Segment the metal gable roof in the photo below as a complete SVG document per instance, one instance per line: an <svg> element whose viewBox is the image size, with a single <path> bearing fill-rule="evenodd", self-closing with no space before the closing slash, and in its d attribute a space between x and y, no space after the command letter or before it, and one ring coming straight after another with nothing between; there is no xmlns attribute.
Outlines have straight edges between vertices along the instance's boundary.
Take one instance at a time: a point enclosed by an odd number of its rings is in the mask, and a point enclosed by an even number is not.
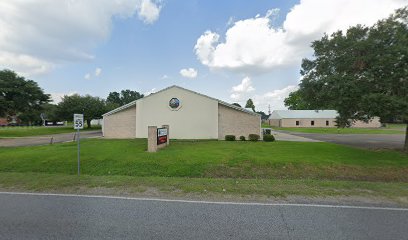
<svg viewBox="0 0 408 240"><path fill-rule="evenodd" d="M314 119L323 118L335 118L339 115L338 114L336 110L274 110L271 115L269 119L276 119L293 118L291 119L298 118L316 118Z"/></svg>
<svg viewBox="0 0 408 240"><path fill-rule="evenodd" d="M133 106L137 104L137 102L149 97L160 93L172 88L177 88L208 98L216 101L220 104L234 109L240 111L244 112L251 115L260 116L260 114L254 112L228 103L218 99L210 97L206 95L187 89L176 85L171 86L163 89L157 92L151 94L142 98L129 103L117 108L110 111L102 115L103 116L108 116Z"/></svg>

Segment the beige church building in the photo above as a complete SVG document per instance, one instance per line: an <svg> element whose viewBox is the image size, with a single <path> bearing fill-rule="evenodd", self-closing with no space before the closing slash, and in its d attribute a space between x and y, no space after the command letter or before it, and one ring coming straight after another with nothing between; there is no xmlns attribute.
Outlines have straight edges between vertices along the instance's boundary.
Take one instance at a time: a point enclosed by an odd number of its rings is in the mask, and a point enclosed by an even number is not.
<svg viewBox="0 0 408 240"><path fill-rule="evenodd" d="M335 122L338 115L337 110L276 110L271 113L268 120L267 120L269 125L279 127L337 127ZM367 123L363 121L354 121L351 127L366 128L377 128L381 127L380 119L377 117L375 117Z"/></svg>
<svg viewBox="0 0 408 240"><path fill-rule="evenodd" d="M148 126L156 126L169 125L169 134L171 139L224 139L226 135L235 135L238 139L241 135L247 138L249 134L257 134L261 135L261 116L256 113L199 93L177 86L172 86L115 109L107 113L103 114L103 127L102 125L103 136L107 138L147 138L148 134Z"/></svg>

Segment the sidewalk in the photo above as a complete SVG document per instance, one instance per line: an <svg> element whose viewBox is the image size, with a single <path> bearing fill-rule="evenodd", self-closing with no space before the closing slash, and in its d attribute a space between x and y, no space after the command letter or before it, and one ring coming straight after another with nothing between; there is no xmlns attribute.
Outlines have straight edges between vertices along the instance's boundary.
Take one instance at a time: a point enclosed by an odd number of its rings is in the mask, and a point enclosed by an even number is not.
<svg viewBox="0 0 408 240"><path fill-rule="evenodd" d="M72 132L73 133L67 133L47 135L24 137L4 138L0 138L0 147L15 147L26 146L45 145L54 143L58 143L70 141L73 141L76 133ZM100 130L96 131L82 131L80 134L81 139L84 138L94 138L102 136L102 132Z"/></svg>

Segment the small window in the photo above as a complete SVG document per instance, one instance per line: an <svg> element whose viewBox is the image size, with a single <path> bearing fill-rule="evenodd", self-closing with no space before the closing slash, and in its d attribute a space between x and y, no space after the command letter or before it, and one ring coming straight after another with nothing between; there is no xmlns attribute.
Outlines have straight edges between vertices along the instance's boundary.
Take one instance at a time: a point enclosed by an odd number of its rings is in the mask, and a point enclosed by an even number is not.
<svg viewBox="0 0 408 240"><path fill-rule="evenodd" d="M311 122L311 126L314 126L314 123L316 122L312 121Z"/></svg>
<svg viewBox="0 0 408 240"><path fill-rule="evenodd" d="M300 122L298 121L296 121L296 126L299 126L300 124Z"/></svg>
<svg viewBox="0 0 408 240"><path fill-rule="evenodd" d="M329 126L329 121L326 120L326 126Z"/></svg>

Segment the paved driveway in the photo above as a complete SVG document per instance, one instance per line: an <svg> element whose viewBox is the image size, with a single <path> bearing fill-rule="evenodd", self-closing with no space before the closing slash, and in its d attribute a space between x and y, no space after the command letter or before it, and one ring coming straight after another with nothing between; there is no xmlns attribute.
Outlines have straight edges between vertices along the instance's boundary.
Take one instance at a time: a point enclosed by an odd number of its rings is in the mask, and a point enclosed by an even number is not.
<svg viewBox="0 0 408 240"><path fill-rule="evenodd" d="M74 132L72 133L57 134L49 135L33 136L27 137L5 138L0 138L0 147L14 147L25 146L44 145L52 143L50 142L57 143L71 141L73 141L76 133ZM102 133L99 129L98 131L82 131L80 134L81 138L94 138L102 136Z"/></svg>
<svg viewBox="0 0 408 240"><path fill-rule="evenodd" d="M270 204L249 204L138 199L80 196L32 195L0 194L0 239L155 239L246 239L365 239L369 240L382 239L407 239L408 233L408 209L338 206Z"/></svg>
<svg viewBox="0 0 408 240"><path fill-rule="evenodd" d="M294 134L290 134L280 131L272 131L272 135L274 135L275 139L279 141L287 141L304 142L322 142L319 140L313 139L305 137L293 135Z"/></svg>
<svg viewBox="0 0 408 240"><path fill-rule="evenodd" d="M402 149L404 145L405 138L405 134L326 134L304 133L293 132L281 131L277 132L281 132L310 139L313 139L328 142L347 145L355 147L365 148L372 149Z"/></svg>

